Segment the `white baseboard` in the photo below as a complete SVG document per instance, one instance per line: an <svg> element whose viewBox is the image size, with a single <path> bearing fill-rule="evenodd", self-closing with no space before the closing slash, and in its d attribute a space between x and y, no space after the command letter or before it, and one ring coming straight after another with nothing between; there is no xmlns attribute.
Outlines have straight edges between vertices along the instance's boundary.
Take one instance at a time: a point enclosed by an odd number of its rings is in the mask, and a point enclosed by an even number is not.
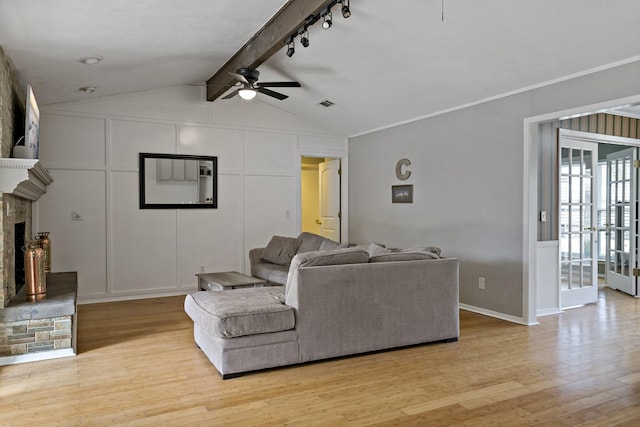
<svg viewBox="0 0 640 427"><path fill-rule="evenodd" d="M518 317L482 308L460 303L458 308L468 311L496 318L514 323L523 325L528 326L538 325L538 322L531 323L527 323L522 317Z"/></svg>
<svg viewBox="0 0 640 427"><path fill-rule="evenodd" d="M535 315L538 317L551 315L560 314L564 311L561 310L556 308L551 308L547 309L538 310Z"/></svg>
<svg viewBox="0 0 640 427"><path fill-rule="evenodd" d="M21 355L9 356L0 357L0 366L39 361L60 358L74 356L77 354L71 349L61 349L59 350L45 351L41 352L25 354Z"/></svg>

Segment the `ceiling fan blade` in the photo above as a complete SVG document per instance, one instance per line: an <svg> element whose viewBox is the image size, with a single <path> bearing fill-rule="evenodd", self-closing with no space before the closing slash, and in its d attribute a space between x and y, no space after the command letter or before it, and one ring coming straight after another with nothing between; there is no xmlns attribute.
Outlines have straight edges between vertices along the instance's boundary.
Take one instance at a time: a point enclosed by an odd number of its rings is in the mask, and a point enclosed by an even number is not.
<svg viewBox="0 0 640 427"><path fill-rule="evenodd" d="M239 81L233 84L224 85L218 84L209 84L206 82L193 82L191 83L187 83L188 86L209 87L227 87L229 88L240 85Z"/></svg>
<svg viewBox="0 0 640 427"><path fill-rule="evenodd" d="M246 84L250 84L250 82L242 75L237 73L231 72L229 72L229 74L239 81Z"/></svg>
<svg viewBox="0 0 640 427"><path fill-rule="evenodd" d="M271 90L265 88L260 86L259 86L255 89L259 92L264 94L278 99L281 100L288 98L288 96Z"/></svg>
<svg viewBox="0 0 640 427"><path fill-rule="evenodd" d="M295 81L289 81L287 82L270 82L258 83L259 86L266 87L301 87L300 83L299 83Z"/></svg>
<svg viewBox="0 0 640 427"><path fill-rule="evenodd" d="M232 98L238 94L240 89L236 89L227 95L222 98L223 99L228 99Z"/></svg>

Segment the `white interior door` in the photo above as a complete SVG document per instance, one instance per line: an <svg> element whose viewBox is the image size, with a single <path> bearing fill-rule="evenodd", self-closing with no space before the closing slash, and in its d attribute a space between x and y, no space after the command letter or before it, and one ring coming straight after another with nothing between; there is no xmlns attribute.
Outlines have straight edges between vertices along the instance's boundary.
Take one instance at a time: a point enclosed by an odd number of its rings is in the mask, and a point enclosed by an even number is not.
<svg viewBox="0 0 640 427"><path fill-rule="evenodd" d="M560 296L561 308L566 308L596 302L597 298L597 253L595 220L596 216L597 169L598 147L597 143L583 141L561 135L560 142L560 172L560 213L559 217L560 259Z"/></svg>
<svg viewBox="0 0 640 427"><path fill-rule="evenodd" d="M340 242L340 219L341 215L340 200L340 159L333 159L319 164L319 199L320 235L321 235L337 242Z"/></svg>
<svg viewBox="0 0 640 427"><path fill-rule="evenodd" d="M637 240L638 236L637 203L637 170L634 166L638 157L637 148L630 148L607 155L607 232L606 285L632 295L637 295L637 279L633 272L637 267Z"/></svg>

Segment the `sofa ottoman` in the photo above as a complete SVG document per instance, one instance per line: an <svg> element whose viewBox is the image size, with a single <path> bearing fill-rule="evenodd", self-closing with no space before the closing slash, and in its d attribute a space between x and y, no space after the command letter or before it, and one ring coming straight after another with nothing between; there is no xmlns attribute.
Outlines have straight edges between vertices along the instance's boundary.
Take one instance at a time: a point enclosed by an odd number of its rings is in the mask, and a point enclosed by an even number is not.
<svg viewBox="0 0 640 427"><path fill-rule="evenodd" d="M223 379L234 377L245 371L277 366L291 365L298 362L297 332L295 330L295 313L293 308L284 304L284 287L267 287L260 288L237 289L227 292L215 292L201 291L186 296L184 306L185 311L194 322L194 340L216 367Z"/></svg>

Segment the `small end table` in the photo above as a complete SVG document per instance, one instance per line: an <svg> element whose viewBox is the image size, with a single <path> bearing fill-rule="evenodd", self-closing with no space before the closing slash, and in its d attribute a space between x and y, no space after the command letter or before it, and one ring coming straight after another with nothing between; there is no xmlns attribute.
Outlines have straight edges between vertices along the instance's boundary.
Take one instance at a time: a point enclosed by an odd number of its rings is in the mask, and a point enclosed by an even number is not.
<svg viewBox="0 0 640 427"><path fill-rule="evenodd" d="M241 288L254 287L261 287L268 281L250 276L234 271L224 272L205 273L195 274L198 278L198 290L222 291Z"/></svg>

